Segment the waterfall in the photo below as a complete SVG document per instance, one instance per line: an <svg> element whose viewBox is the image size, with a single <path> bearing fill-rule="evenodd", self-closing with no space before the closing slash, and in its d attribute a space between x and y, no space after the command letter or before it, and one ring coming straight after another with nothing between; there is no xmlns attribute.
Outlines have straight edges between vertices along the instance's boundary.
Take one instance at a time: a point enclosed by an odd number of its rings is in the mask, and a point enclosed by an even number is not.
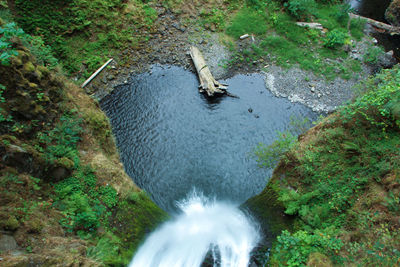
<svg viewBox="0 0 400 267"><path fill-rule="evenodd" d="M200 266L210 251L213 258L214 266L229 267L243 267L247 266L250 258L250 253L259 240L258 228L255 223L252 223L238 207L232 204L217 201L208 199L201 195L193 193L185 200L178 203L181 213L173 219L160 226L161 227L151 234L137 252L129 266L134 267L193 267Z"/></svg>

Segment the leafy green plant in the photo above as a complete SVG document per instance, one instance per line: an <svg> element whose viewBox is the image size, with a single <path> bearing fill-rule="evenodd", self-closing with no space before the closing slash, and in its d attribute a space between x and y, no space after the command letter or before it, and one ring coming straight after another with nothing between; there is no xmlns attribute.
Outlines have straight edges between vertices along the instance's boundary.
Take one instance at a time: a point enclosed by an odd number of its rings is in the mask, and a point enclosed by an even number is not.
<svg viewBox="0 0 400 267"><path fill-rule="evenodd" d="M347 106L346 106L341 109L341 113L346 119L350 119L356 115L360 115L371 124L379 126L384 130L389 127L396 125L400 128L400 120L398 108L396 108L400 102L400 87L398 86L400 82L400 66L396 66L392 69L384 70L374 78L370 78L365 84L367 92ZM378 85L374 85L376 81L380 81Z"/></svg>
<svg viewBox="0 0 400 267"><path fill-rule="evenodd" d="M337 239L334 235L335 230L321 231L317 231L313 233L301 230L296 232L293 234L285 230L277 239L277 244L273 252L273 257L278 258L280 262L285 263L286 266L306 266L309 255L314 252L321 252L327 254L335 254L343 245L340 239Z"/></svg>
<svg viewBox="0 0 400 267"><path fill-rule="evenodd" d="M316 5L315 1L313 0L289 0L288 2L283 5L288 9L288 10L291 15L298 19L308 19L315 13Z"/></svg>
<svg viewBox="0 0 400 267"><path fill-rule="evenodd" d="M328 48L337 48L343 46L346 42L348 38L348 36L346 32L340 29L334 29L328 33L324 41L324 46Z"/></svg>
<svg viewBox="0 0 400 267"><path fill-rule="evenodd" d="M279 133L278 138L272 144L267 146L263 144L259 144L256 148L254 152L257 157L257 159L259 166L267 168L273 168L276 164L282 157L294 144L297 139L295 136L288 132L283 133Z"/></svg>
<svg viewBox="0 0 400 267"><path fill-rule="evenodd" d="M14 49L12 48L12 44L11 39L15 37L20 37L24 34L23 30L17 27L15 23L9 23L3 26L0 26L0 53L1 51L0 58L0 64L4 65L8 65L10 63L9 60L12 56L17 56L18 52Z"/></svg>
<svg viewBox="0 0 400 267"><path fill-rule="evenodd" d="M389 196L386 199L387 203L385 204L390 211L395 212L399 212L400 210L400 196L394 196L396 195L392 192L389 192Z"/></svg>
<svg viewBox="0 0 400 267"><path fill-rule="evenodd" d="M0 122L11 121L12 121L12 119L11 115L8 115L6 111L6 110L1 107L1 104L6 102L6 100L3 95L3 94L6 89L6 87L4 85L0 84Z"/></svg>

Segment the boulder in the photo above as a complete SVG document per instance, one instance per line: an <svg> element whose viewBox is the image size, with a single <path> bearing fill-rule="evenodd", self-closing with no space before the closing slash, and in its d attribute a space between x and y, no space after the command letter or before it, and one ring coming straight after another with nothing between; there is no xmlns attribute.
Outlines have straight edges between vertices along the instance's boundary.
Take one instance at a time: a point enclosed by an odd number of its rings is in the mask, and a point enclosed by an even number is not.
<svg viewBox="0 0 400 267"><path fill-rule="evenodd" d="M11 251L17 249L17 244L14 238L15 237L13 237L9 235L4 234L0 236L0 251Z"/></svg>
<svg viewBox="0 0 400 267"><path fill-rule="evenodd" d="M391 24L398 27L400 26L400 0L393 0L389 6L386 10L385 15L386 20Z"/></svg>

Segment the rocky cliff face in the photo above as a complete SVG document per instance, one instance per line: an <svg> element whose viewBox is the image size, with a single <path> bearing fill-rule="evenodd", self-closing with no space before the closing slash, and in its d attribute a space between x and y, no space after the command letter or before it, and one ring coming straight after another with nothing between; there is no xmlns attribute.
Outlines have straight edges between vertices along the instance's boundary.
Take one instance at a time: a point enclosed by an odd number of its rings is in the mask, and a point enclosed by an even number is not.
<svg viewBox="0 0 400 267"><path fill-rule="evenodd" d="M18 39L14 39L11 46L19 55L10 58L10 65L0 65L0 158L0 262L0 266L76 266L96 266L106 264L126 264L143 236L165 218L165 214L141 191L123 171L107 119L97 104L78 87L61 75L37 64L35 58L21 43Z"/></svg>

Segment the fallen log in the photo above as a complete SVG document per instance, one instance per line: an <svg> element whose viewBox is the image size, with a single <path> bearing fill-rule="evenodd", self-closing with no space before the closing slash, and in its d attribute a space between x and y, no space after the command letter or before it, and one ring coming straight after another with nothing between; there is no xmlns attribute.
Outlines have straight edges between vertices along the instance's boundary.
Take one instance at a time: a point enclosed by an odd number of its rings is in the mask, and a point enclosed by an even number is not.
<svg viewBox="0 0 400 267"><path fill-rule="evenodd" d="M312 29L316 29L322 31L323 31L324 28L323 28L322 24L318 23L314 23L302 22L296 22L296 26L297 25L301 27L307 27Z"/></svg>
<svg viewBox="0 0 400 267"><path fill-rule="evenodd" d="M110 59L104 64L94 73L80 86L83 88L88 84L103 70L113 59L112 58Z"/></svg>
<svg viewBox="0 0 400 267"><path fill-rule="evenodd" d="M210 97L220 94L225 94L230 96L234 96L231 94L227 94L227 84L222 84L215 80L210 71L206 63L202 54L198 48L192 46L190 49L190 54L196 69L200 82L199 91L202 93L206 93Z"/></svg>
<svg viewBox="0 0 400 267"><path fill-rule="evenodd" d="M388 32L392 35L399 35L400 33L400 27L396 27L382 22L378 21L365 17L351 13L349 13L350 20L351 19L362 19L366 20L367 23L379 29L380 29L384 30Z"/></svg>

